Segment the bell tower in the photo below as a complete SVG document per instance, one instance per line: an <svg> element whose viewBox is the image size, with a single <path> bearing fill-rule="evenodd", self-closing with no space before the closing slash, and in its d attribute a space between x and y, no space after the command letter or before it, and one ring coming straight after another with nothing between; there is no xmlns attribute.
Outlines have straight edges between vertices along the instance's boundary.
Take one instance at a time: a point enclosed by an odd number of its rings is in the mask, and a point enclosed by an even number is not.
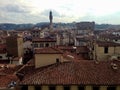
<svg viewBox="0 0 120 90"><path fill-rule="evenodd" d="M53 27L53 23L52 19L53 21L52 11L49 12L49 17L50 23L49 28L52 29Z"/></svg>

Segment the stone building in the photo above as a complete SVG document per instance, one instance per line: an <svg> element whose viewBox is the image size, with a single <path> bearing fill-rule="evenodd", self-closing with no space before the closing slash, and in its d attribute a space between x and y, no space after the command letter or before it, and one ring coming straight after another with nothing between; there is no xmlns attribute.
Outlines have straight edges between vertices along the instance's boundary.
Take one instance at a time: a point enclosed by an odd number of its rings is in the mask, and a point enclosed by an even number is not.
<svg viewBox="0 0 120 90"><path fill-rule="evenodd" d="M112 42L102 41L96 41L94 44L93 49L92 47L93 57L94 60L100 60L98 61L105 60L119 59L120 59L120 44Z"/></svg>
<svg viewBox="0 0 120 90"><path fill-rule="evenodd" d="M23 38L21 37L15 36L11 36L6 39L7 50L8 54L16 57L20 57L23 56Z"/></svg>
<svg viewBox="0 0 120 90"><path fill-rule="evenodd" d="M77 30L77 34L85 34L83 35L88 34L93 34L93 33L95 26L95 22L78 22L80 23L76 23Z"/></svg>
<svg viewBox="0 0 120 90"><path fill-rule="evenodd" d="M56 39L48 38L33 38L32 42L33 48L37 48L50 47L54 47L56 44Z"/></svg>
<svg viewBox="0 0 120 90"><path fill-rule="evenodd" d="M62 62L62 52L54 48L48 48L50 47L46 48L39 48L34 50L35 56L34 54L35 62L35 67L37 68L48 65L53 64L59 62L57 63Z"/></svg>

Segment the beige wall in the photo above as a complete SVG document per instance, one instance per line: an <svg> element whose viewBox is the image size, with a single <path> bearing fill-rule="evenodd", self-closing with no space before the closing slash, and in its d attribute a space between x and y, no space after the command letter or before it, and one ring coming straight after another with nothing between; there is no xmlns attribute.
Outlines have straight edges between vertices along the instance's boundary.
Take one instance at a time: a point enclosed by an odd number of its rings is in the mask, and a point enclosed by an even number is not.
<svg viewBox="0 0 120 90"><path fill-rule="evenodd" d="M71 90L78 90L78 89L77 85L72 85L70 89Z"/></svg>
<svg viewBox="0 0 120 90"><path fill-rule="evenodd" d="M117 86L116 90L120 90L120 86Z"/></svg>
<svg viewBox="0 0 120 90"><path fill-rule="evenodd" d="M115 47L115 53L116 53L120 54L120 45L119 47Z"/></svg>
<svg viewBox="0 0 120 90"><path fill-rule="evenodd" d="M18 50L18 57L24 56L23 55L24 52L23 47L23 38L17 38Z"/></svg>
<svg viewBox="0 0 120 90"><path fill-rule="evenodd" d="M49 87L47 86L42 86L41 90L49 90Z"/></svg>
<svg viewBox="0 0 120 90"><path fill-rule="evenodd" d="M57 57L60 61L61 59L61 55L63 54L35 54L35 67L37 68L43 66L49 65L55 63L56 63L56 61Z"/></svg>
<svg viewBox="0 0 120 90"><path fill-rule="evenodd" d="M85 86L85 90L92 90L92 86Z"/></svg>
<svg viewBox="0 0 120 90"><path fill-rule="evenodd" d="M104 53L104 47L100 47L97 45L95 45L94 48L93 55L93 59L102 60L109 60L111 56L116 55L120 55L120 46L118 47L108 47L108 53ZM96 59L95 57L96 55Z"/></svg>
<svg viewBox="0 0 120 90"><path fill-rule="evenodd" d="M64 86L60 85L58 85L54 88L56 88L56 90L64 90ZM78 86L76 85L71 85L70 88L70 90L78 90ZM49 86L43 85L45 86L41 86L41 90L49 90ZM85 86L84 90L93 90L92 86ZM109 86L101 86L100 85L99 90L107 90L107 87ZM33 86L28 86L28 90L35 90L35 87ZM116 90L120 90L120 86L116 86ZM21 90L19 89L17 88L17 90ZM0 88L0 90L1 90L1 89ZM4 89L3 88L3 90L4 90ZM6 90L6 89L5 88L5 90Z"/></svg>

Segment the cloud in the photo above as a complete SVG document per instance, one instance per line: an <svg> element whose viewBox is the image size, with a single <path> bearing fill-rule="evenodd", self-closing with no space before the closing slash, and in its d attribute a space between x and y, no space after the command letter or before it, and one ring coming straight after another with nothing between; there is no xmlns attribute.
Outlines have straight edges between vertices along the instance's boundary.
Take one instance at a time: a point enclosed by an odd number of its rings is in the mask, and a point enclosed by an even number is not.
<svg viewBox="0 0 120 90"><path fill-rule="evenodd" d="M53 22L65 22L82 21L94 21L98 23L120 23L119 18L120 20L120 8L119 6L120 0L51 0L53 1L49 0L0 0L0 22L5 22L22 23L32 23L45 22L49 22L49 11L51 10L53 13Z"/></svg>
<svg viewBox="0 0 120 90"><path fill-rule="evenodd" d="M29 11L23 7L21 7L17 5L12 5L11 4L4 6L0 7L0 11L1 9L2 11L10 13L10 12L13 13L27 13Z"/></svg>

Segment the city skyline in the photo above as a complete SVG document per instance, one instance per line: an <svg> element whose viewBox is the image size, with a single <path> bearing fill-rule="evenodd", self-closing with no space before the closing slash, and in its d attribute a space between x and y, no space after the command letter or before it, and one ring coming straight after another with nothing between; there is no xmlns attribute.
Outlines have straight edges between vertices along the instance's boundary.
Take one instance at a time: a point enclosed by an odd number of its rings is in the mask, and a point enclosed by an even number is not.
<svg viewBox="0 0 120 90"><path fill-rule="evenodd" d="M0 19L1 17L0 23L19 23L17 24L24 23L32 23L45 22L49 22L49 11L51 10L53 13L53 22L67 22L65 23L72 22L90 21L94 21L97 23L102 24L100 23L116 24L120 24L120 20L119 22L120 16L119 17L120 11L120 7L118 7L120 2L119 0L73 0L75 1L71 0L42 0L44 1L36 0L0 0Z"/></svg>

